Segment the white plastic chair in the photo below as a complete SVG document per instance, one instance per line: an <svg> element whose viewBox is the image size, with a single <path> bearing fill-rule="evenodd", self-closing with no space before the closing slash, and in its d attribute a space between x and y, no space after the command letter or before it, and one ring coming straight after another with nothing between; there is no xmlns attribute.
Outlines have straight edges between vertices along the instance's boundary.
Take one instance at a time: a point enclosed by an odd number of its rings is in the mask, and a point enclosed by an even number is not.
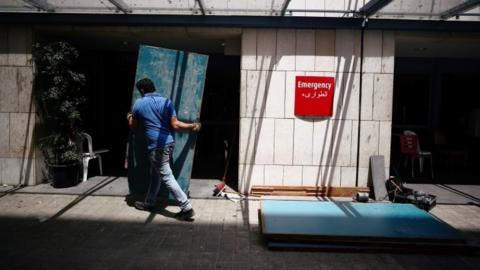
<svg viewBox="0 0 480 270"><path fill-rule="evenodd" d="M97 158L99 163L99 167L100 175L103 175L102 160L101 155L99 154L105 153L109 151L108 149L102 149L93 151L92 141L92 137L88 134L87 133L83 133L85 139L87 140L88 144L88 152L84 152L83 155L83 175L82 182L84 182L87 180L88 172L88 165L90 160Z"/></svg>

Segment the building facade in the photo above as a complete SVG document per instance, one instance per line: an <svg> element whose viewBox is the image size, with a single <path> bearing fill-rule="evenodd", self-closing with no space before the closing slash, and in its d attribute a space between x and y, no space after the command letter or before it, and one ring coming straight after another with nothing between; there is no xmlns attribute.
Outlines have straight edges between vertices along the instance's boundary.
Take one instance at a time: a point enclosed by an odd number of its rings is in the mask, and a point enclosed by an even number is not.
<svg viewBox="0 0 480 270"><path fill-rule="evenodd" d="M41 29L45 25L59 36L68 28L71 33L84 26L94 31L117 32L127 35L142 31L175 33L186 32L189 37L214 35L235 40L241 45L239 49L232 49L240 56L240 93L238 159L238 190L248 194L254 186L316 187L364 187L368 185L370 155L382 155L385 159L385 171L389 174L392 137L392 117L396 46L399 39L412 32L435 31L434 35L461 32L475 33L471 43L478 42L478 5L471 5L467 9L453 10L474 1L355 1L326 1L273 1L267 4L256 1L180 1L175 4L153 4L146 1L93 1L86 7L79 1L73 1L68 5L61 1L26 1L29 5L6 4L0 7L4 15L0 27L0 183L11 185L33 185L45 181L45 170L36 142L36 126L38 122L32 97L34 70L31 54L31 45L42 33ZM295 92L295 80L296 76L325 76L335 78L333 113L332 117L297 117L294 112ZM405 31L411 26L418 30ZM446 26L445 30L437 28Z"/></svg>
<svg viewBox="0 0 480 270"><path fill-rule="evenodd" d="M367 186L369 155L383 155L389 158L390 142L395 33L388 31L365 31L363 72L360 71L361 32L357 30L252 29L244 29L242 33L242 64L240 142L240 165L239 172L243 190L248 191L252 185L281 186L323 186L344 187ZM328 118L310 117L296 117L294 113L295 77L300 75L333 77L336 79L333 111L333 116ZM363 76L362 107L362 117L359 122L360 76ZM359 123L363 131L358 142L357 134ZM357 165L357 146L360 142L359 162ZM356 170L359 164L359 179L356 183Z"/></svg>

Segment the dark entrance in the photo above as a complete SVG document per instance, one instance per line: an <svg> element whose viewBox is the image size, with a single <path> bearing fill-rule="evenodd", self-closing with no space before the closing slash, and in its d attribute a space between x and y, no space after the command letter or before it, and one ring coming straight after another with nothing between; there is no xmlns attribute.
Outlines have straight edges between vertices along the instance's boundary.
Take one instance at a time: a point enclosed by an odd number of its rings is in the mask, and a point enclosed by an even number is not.
<svg viewBox="0 0 480 270"><path fill-rule="evenodd" d="M237 187L238 169L238 137L240 85L240 57L236 56L210 55L205 89L201 114L203 129L199 134L196 149L192 178L213 179L221 179L225 175L228 180L229 187Z"/></svg>
<svg viewBox="0 0 480 270"><path fill-rule="evenodd" d="M83 110L84 130L92 136L94 148L102 148L109 149L108 153L104 154L103 163L104 175L126 176L126 170L124 168L129 129L126 123L126 114L130 111L132 90L134 83L137 53L133 52L117 52L101 51L81 50L80 55L82 70L85 74L87 79L87 100ZM91 162L92 170L97 171L96 162Z"/></svg>
<svg viewBox="0 0 480 270"><path fill-rule="evenodd" d="M477 165L480 161L480 103L475 91L478 87L478 79L480 75L480 59L416 58L396 58L395 63L392 138L392 157L391 161L392 175L400 175L406 182L456 184L477 184L478 176ZM424 172L420 174L418 160L415 164L415 177L411 176L410 162L405 169L404 158L400 150L399 138L406 130L413 131L418 135L421 150L431 152L433 157L434 180L430 175L430 164L427 160L424 165Z"/></svg>
<svg viewBox="0 0 480 270"><path fill-rule="evenodd" d="M84 109L84 128L93 138L94 148L105 148L111 151L104 156L104 174L111 175L126 176L124 164L128 130L125 117L131 106L131 95L134 81L137 56L137 52L99 51L84 49L81 52L81 68L87 77L88 89L87 102ZM192 178L203 179L222 179L225 173L231 187L237 187L238 155L238 122L239 116L240 56L226 56L222 54L210 54L207 72L207 76L201 113L202 130L199 134L197 141L193 165ZM97 171L96 163L91 162L92 170Z"/></svg>

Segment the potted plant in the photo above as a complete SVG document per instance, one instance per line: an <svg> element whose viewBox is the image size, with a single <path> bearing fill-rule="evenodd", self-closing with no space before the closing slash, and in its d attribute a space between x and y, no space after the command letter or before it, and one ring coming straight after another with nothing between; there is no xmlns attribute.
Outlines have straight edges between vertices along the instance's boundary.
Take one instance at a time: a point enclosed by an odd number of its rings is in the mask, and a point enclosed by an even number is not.
<svg viewBox="0 0 480 270"><path fill-rule="evenodd" d="M39 144L45 159L54 187L66 187L76 185L78 181L82 157L82 132L79 127L81 119L79 107L85 100L82 90L85 84L85 76L72 70L74 62L78 57L78 51L72 46L65 42L56 42L45 45L35 44L33 48L33 58L35 65L35 73L34 90L37 106L37 110L40 116L42 126Z"/></svg>

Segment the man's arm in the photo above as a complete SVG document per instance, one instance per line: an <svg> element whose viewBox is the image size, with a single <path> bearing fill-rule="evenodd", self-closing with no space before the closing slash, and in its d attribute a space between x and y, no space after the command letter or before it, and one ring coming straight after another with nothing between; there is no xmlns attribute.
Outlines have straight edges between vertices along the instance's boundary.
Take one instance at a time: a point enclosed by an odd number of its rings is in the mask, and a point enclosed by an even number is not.
<svg viewBox="0 0 480 270"><path fill-rule="evenodd" d="M188 130L195 131L199 131L201 127L201 124L199 123L186 123L179 120L178 120L176 116L172 116L171 119L171 124L172 128L176 131L190 131Z"/></svg>

